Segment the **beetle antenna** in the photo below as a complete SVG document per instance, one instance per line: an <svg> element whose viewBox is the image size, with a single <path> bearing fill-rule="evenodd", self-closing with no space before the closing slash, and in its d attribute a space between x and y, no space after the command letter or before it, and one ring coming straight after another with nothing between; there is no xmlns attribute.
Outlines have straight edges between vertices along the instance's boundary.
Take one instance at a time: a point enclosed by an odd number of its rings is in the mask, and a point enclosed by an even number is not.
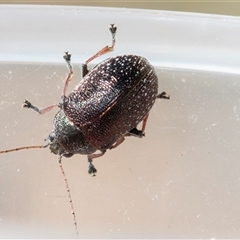
<svg viewBox="0 0 240 240"><path fill-rule="evenodd" d="M72 199L68 182L67 178L61 163L61 157L63 156L60 156L59 163L60 168L63 176L64 178L65 183L68 194L69 202L70 200L71 207L73 218L74 223L77 236L79 238L77 223ZM22 150L24 150L36 148L45 148L49 146L49 143L45 145L33 146L28 146L11 149L5 150L0 151L0 154L12 152Z"/></svg>
<svg viewBox="0 0 240 240"><path fill-rule="evenodd" d="M64 169L63 169L61 161L62 155L60 155L59 158L59 166L61 170L65 183L67 192L68 192L68 196L71 207L71 212L73 216L73 220L75 227L76 234L79 239L78 225L77 227L77 224L76 217L75 213L72 199L70 190L67 178L66 179L66 175Z"/></svg>
<svg viewBox="0 0 240 240"><path fill-rule="evenodd" d="M49 143L45 145L33 146L28 146L16 148L7 150L0 151L0 154L5 153L13 152L16 151L28 149L37 148L45 148L50 145L49 144Z"/></svg>

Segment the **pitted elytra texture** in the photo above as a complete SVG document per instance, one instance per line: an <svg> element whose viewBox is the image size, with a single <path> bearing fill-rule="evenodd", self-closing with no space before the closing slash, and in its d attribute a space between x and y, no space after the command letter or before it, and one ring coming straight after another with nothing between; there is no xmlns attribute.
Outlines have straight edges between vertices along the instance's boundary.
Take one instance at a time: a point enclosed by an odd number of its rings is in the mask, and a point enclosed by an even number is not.
<svg viewBox="0 0 240 240"><path fill-rule="evenodd" d="M105 150L109 148L121 137L127 133L146 117L156 99L158 84L157 76L153 68L145 58L133 55L125 55L107 59L99 64L86 75L81 83L66 98L64 106L64 111L68 118L85 133L85 135L89 142L99 150Z"/></svg>

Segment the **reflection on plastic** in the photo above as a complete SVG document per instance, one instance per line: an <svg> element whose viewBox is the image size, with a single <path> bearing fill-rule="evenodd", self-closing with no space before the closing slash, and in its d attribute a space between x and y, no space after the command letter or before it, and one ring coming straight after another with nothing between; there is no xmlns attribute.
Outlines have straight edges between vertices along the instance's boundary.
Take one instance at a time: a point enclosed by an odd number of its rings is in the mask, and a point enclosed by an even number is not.
<svg viewBox="0 0 240 240"><path fill-rule="evenodd" d="M143 237L147 238L174 237L184 234L187 238L200 237L239 237L237 214L240 194L238 194L239 168L239 139L238 134L240 114L238 96L239 83L238 76L197 71L180 71L160 68L158 72L160 89L167 89L171 96L171 101L159 101L154 105L144 139L129 138L118 148L107 153L98 163L99 175L92 179L86 172L87 162L84 156L77 155L70 159L63 159L63 165L71 188L81 238ZM45 149L18 152L0 156L1 223L5 230L0 233L1 237L62 237L76 237L69 210L69 203L56 157ZM24 144L40 144L51 129L54 112L44 116L38 116L33 112L25 111L20 107L22 100L27 95L41 106L56 102L60 99L63 80L59 81L66 71L64 67L57 66L21 65L1 65L4 97L1 103L2 148ZM81 73L77 71L73 81L78 81ZM235 218L235 222L222 221L231 218ZM14 225L17 231L10 231Z"/></svg>

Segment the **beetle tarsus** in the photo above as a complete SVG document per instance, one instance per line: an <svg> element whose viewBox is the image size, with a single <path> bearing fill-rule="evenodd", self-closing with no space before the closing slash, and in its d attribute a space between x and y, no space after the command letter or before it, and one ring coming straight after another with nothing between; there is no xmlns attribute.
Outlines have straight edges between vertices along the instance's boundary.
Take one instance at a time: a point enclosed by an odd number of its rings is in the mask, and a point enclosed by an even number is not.
<svg viewBox="0 0 240 240"><path fill-rule="evenodd" d="M23 108L33 108L33 105L27 100L25 100L22 105Z"/></svg>
<svg viewBox="0 0 240 240"><path fill-rule="evenodd" d="M114 24L110 24L110 25L109 29L112 35L112 46L108 47L108 51L113 51L114 49L115 44L116 40L115 37L117 29L117 26Z"/></svg>
<svg viewBox="0 0 240 240"><path fill-rule="evenodd" d="M114 24L110 24L110 25L109 29L112 35L113 39L114 41L115 39L115 35L117 30L117 26Z"/></svg>
<svg viewBox="0 0 240 240"><path fill-rule="evenodd" d="M91 174L93 175L91 176L97 176L94 174L98 171L97 170L93 164L92 165L92 161L89 161L89 166L88 173Z"/></svg>
<svg viewBox="0 0 240 240"><path fill-rule="evenodd" d="M65 86L64 84L63 92L62 96L65 97L67 89L68 86L70 81L71 81L73 74L73 69L71 63L71 55L67 50L63 56L63 57L65 60L67 64L69 69L69 73L65 81Z"/></svg>
<svg viewBox="0 0 240 240"><path fill-rule="evenodd" d="M145 136L145 133L143 131L136 129L138 128L134 128L130 131L129 132L127 135L128 136L133 136L141 138Z"/></svg>
<svg viewBox="0 0 240 240"><path fill-rule="evenodd" d="M72 72L71 57L71 55L68 51L64 53L66 54L63 55L63 57L67 64L71 74Z"/></svg>
<svg viewBox="0 0 240 240"><path fill-rule="evenodd" d="M38 108L35 106L31 104L32 103L27 100L25 100L22 105L23 108L30 108L39 113L40 115L40 111L39 108Z"/></svg>
<svg viewBox="0 0 240 240"><path fill-rule="evenodd" d="M41 115L49 111L55 107L59 105L58 104L54 104L47 107L43 109L39 109L39 108L33 105L27 100L25 100L22 105L23 108L29 108L33 109L33 110Z"/></svg>
<svg viewBox="0 0 240 240"><path fill-rule="evenodd" d="M167 96L167 93L165 91L161 93L156 96L156 98L163 99L170 99L170 95Z"/></svg>
<svg viewBox="0 0 240 240"><path fill-rule="evenodd" d="M71 61L71 55L68 51L66 52L65 53L63 57L65 60L66 61L68 62Z"/></svg>

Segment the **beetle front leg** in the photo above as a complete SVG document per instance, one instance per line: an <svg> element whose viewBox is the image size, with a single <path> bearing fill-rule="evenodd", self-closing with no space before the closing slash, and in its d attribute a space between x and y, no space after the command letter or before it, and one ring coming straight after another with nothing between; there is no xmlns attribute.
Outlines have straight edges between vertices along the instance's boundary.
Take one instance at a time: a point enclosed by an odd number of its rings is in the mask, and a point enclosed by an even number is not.
<svg viewBox="0 0 240 240"><path fill-rule="evenodd" d="M70 81L71 81L73 74L73 72L71 62L71 54L69 52L65 52L64 56L63 57L67 63L69 69L69 73L65 81L65 84L63 90L63 94L62 99L64 100L66 92L68 86ZM32 104L32 103L27 100L26 99L22 105L23 108L29 108L33 109L33 110L41 115L46 113L47 112L51 110L55 107L60 107L63 105L59 104L54 104L42 109L40 109Z"/></svg>
<svg viewBox="0 0 240 240"><path fill-rule="evenodd" d="M26 99L22 105L23 108L29 108L33 109L33 110L41 115L51 110L55 107L59 106L59 104L54 104L43 109L39 109L39 108L33 105L27 100Z"/></svg>

